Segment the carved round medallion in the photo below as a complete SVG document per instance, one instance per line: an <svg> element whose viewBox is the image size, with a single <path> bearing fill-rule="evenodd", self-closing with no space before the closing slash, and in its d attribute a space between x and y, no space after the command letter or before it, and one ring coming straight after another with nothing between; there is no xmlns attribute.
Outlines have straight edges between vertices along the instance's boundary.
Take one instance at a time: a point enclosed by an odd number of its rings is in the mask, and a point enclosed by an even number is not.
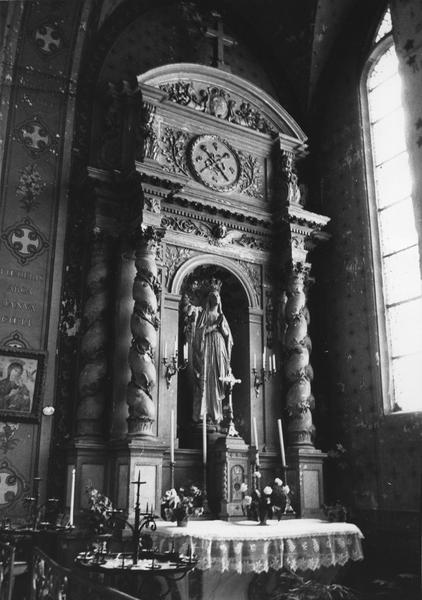
<svg viewBox="0 0 422 600"><path fill-rule="evenodd" d="M228 143L213 135L201 135L194 140L189 153L191 168L196 179L206 186L214 190L222 192L232 190L237 184L240 174L240 164L236 152L230 147Z"/></svg>

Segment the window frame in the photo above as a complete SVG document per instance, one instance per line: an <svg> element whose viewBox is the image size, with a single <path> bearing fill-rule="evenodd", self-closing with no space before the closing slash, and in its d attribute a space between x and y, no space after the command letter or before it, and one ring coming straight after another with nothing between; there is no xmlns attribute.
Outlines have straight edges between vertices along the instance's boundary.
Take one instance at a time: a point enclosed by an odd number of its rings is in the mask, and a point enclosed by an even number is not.
<svg viewBox="0 0 422 600"><path fill-rule="evenodd" d="M365 172L366 193L367 229L368 230L370 267L368 271L368 287L372 292L371 302L375 313L375 326L371 331L371 354L375 359L377 368L376 387L382 398L382 408L385 414L393 415L397 414L421 412L422 408L418 410L404 408L398 411L394 410L395 402L395 397L392 362L392 351L389 336L387 330L387 304L384 293L383 270L383 259L382 255L375 174L375 168L369 107L368 78L374 65L388 49L395 46L392 31L378 41L373 43L366 59L361 73L359 94L360 98L361 116Z"/></svg>

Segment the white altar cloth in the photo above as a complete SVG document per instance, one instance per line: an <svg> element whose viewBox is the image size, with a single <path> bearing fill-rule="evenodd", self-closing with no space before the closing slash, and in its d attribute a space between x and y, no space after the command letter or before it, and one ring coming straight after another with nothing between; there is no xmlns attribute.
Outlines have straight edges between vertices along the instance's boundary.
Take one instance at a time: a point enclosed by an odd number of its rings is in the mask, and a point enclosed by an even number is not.
<svg viewBox="0 0 422 600"><path fill-rule="evenodd" d="M228 572L237 573L258 573L274 569L287 568L294 571L315 570L322 567L343 566L350 560L355 561L363 559L361 540L364 536L356 525L349 523L332 523L316 519L291 519L278 521L268 521L268 526L261 526L251 521L228 522L215 520L211 521L190 521L187 527L178 527L175 523L157 522L157 529L154 534L155 542L161 551L173 549L185 554L190 550L198 559L197 569L204 571L209 570L220 573Z"/></svg>

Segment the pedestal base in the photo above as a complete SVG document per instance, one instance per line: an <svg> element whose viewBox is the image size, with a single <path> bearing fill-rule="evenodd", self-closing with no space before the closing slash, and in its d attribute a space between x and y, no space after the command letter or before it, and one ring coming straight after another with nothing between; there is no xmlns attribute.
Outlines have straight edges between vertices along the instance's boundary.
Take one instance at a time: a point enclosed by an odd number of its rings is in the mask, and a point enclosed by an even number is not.
<svg viewBox="0 0 422 600"><path fill-rule="evenodd" d="M155 514L160 514L160 506L162 483L162 471L164 446L157 439L155 443L149 442L148 444L143 440L130 439L113 444L112 451L114 455L112 470L112 495L116 508L127 510L129 522L133 522L136 490L133 484L138 478L139 471L142 483L140 490L140 504L141 512L146 511L147 505L149 511L155 508Z"/></svg>
<svg viewBox="0 0 422 600"><path fill-rule="evenodd" d="M243 497L240 487L243 482L247 483L249 488L249 448L241 437L222 437L216 441L210 453L209 474L209 481L212 485L208 484L208 495L212 506L219 519L226 520L244 519L241 502Z"/></svg>
<svg viewBox="0 0 422 600"><path fill-rule="evenodd" d="M290 447L287 451L287 463L290 470L288 480L294 494L294 508L300 518L324 518L322 507L324 503L323 474L323 462L327 455L321 451L312 447Z"/></svg>

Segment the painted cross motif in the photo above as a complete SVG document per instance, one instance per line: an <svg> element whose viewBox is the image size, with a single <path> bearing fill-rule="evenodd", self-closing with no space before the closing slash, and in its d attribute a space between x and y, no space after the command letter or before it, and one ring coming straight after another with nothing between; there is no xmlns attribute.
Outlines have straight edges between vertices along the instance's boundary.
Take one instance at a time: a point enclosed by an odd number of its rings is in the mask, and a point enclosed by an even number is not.
<svg viewBox="0 0 422 600"><path fill-rule="evenodd" d="M23 130L23 138L26 143L26 145L34 149L42 150L48 144L49 138L48 134L43 133L46 131L39 124L34 124Z"/></svg>
<svg viewBox="0 0 422 600"><path fill-rule="evenodd" d="M17 479L15 475L9 471L0 471L0 506L11 504L16 497L19 489Z"/></svg>
<svg viewBox="0 0 422 600"><path fill-rule="evenodd" d="M60 35L59 30L56 25L52 24L46 24L39 26L35 33L35 38L36 44L38 48L43 54L50 55L55 54L61 48L63 41Z"/></svg>
<svg viewBox="0 0 422 600"><path fill-rule="evenodd" d="M52 139L47 127L37 116L19 125L15 132L18 139L25 147L33 157L37 157L43 152L51 147L52 143Z"/></svg>
<svg viewBox="0 0 422 600"><path fill-rule="evenodd" d="M5 241L6 245L11 253L16 257L21 264L25 264L40 254L48 247L48 243L45 239L43 235L27 216L24 220L8 228L1 236Z"/></svg>
<svg viewBox="0 0 422 600"><path fill-rule="evenodd" d="M216 21L216 29L207 28L206 33L207 37L216 39L216 48L214 60L214 66L222 70L230 71L230 67L224 63L224 46L230 47L235 45L236 43L235 39L224 33L222 17L218 12L212 11L212 16Z"/></svg>
<svg viewBox="0 0 422 600"><path fill-rule="evenodd" d="M15 230L11 237L11 241L14 246L21 256L30 256L38 250L40 244L40 240L35 232L31 229L27 227L23 227Z"/></svg>

